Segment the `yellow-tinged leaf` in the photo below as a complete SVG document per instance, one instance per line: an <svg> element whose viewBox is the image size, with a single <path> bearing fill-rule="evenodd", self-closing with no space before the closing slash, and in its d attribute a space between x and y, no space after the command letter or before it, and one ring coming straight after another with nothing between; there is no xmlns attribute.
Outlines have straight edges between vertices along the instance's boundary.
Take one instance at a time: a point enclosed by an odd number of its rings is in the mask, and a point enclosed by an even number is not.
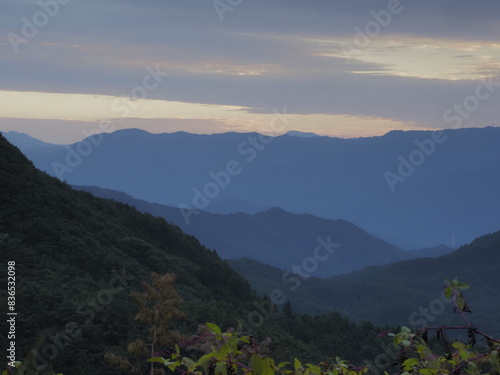
<svg viewBox="0 0 500 375"><path fill-rule="evenodd" d="M469 287L471 286L465 283L457 281L459 280L454 280L453 286L457 288L458 289L463 290L471 288Z"/></svg>
<svg viewBox="0 0 500 375"><path fill-rule="evenodd" d="M212 352L207 354L206 354L199 358L197 362L195 364L196 367L201 366L205 366L211 358L213 358L217 356L217 354L216 352Z"/></svg>
<svg viewBox="0 0 500 375"><path fill-rule="evenodd" d="M450 287L446 287L448 288L445 288L445 297L448 299L450 299L452 295L452 289Z"/></svg>
<svg viewBox="0 0 500 375"><path fill-rule="evenodd" d="M222 335L222 333L220 327L217 325L216 324L207 322L206 325L212 332L218 335Z"/></svg>
<svg viewBox="0 0 500 375"><path fill-rule="evenodd" d="M183 357L182 359L182 363L189 369L191 369L195 367L195 362L191 359L187 357Z"/></svg>
<svg viewBox="0 0 500 375"><path fill-rule="evenodd" d="M321 373L322 372L320 367L316 365L308 364L307 365L307 373L310 374L315 374L320 375Z"/></svg>
<svg viewBox="0 0 500 375"><path fill-rule="evenodd" d="M169 363L171 364L175 362L170 362L166 359L162 357L154 357L152 358L147 359L148 362L154 362L166 364Z"/></svg>
<svg viewBox="0 0 500 375"><path fill-rule="evenodd" d="M296 358L294 360L294 369L297 370L301 369L302 367L302 365L300 361Z"/></svg>
<svg viewBox="0 0 500 375"><path fill-rule="evenodd" d="M457 297L456 301L458 308L462 311L464 311L465 305L465 301L460 293Z"/></svg>
<svg viewBox="0 0 500 375"><path fill-rule="evenodd" d="M409 358L403 362L403 368L405 371L410 370L412 370L413 366L415 366L419 364L419 360L416 358Z"/></svg>

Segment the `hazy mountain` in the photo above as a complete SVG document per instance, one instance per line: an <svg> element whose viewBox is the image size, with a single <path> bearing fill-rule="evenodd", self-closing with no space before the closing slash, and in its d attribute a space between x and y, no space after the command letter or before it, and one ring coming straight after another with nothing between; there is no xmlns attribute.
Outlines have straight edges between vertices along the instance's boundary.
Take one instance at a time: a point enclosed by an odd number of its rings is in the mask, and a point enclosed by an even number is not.
<svg viewBox="0 0 500 375"><path fill-rule="evenodd" d="M219 255L226 259L246 257L283 269L291 269L294 265L311 270L310 274L319 277L326 277L361 269L367 266L384 264L424 256L437 256L450 249L442 247L419 252L418 250L408 252L386 242L373 237L354 225L343 220L328 220L305 214L295 215L278 208L274 208L264 212L252 215L242 213L222 215L202 212L188 225L184 219L179 209L138 200L126 194L96 187L87 187L75 186L75 188L87 191L99 197L110 198L133 206L142 211L164 218L180 227L187 233L194 235L206 246L217 251ZM332 254L320 244L332 243ZM316 246L320 246L319 252L315 253Z"/></svg>
<svg viewBox="0 0 500 375"><path fill-rule="evenodd" d="M44 142L30 136L26 134L13 131L7 132L1 132L4 137L11 143L15 145L24 151L25 150L40 147L51 147L58 146L53 144Z"/></svg>
<svg viewBox="0 0 500 375"><path fill-rule="evenodd" d="M256 212L256 207L280 207L292 213L307 213L326 218L349 220L375 236L389 239L397 245L412 248L432 247L442 243L461 245L483 234L496 230L500 219L500 128L446 130L443 134L429 131L394 131L380 137L345 139L326 137L305 138L285 135L270 139L256 134L231 133L208 135L198 135L181 132L169 134L152 134L138 130L125 130L93 137L68 148L57 146L26 149L26 155L40 168L75 185L94 185L122 191L144 200L170 205L204 209L209 211L214 207L227 213L243 209L244 204L234 208L230 202L244 202ZM190 215L191 221L197 220L198 216Z"/></svg>
<svg viewBox="0 0 500 375"><path fill-rule="evenodd" d="M284 276L284 271L248 259L232 260L228 263L249 281L254 289L260 293L269 295L273 290L279 289L286 294L296 312L319 313L333 309L353 319L360 321L368 319L379 324L400 324L420 328L424 325L437 325L445 322L460 321L454 317L452 304L440 295L444 279L456 278L471 285L470 289L463 292L473 312L470 317L476 325L495 335L500 335L500 292L498 288L500 281L500 231L477 239L470 244L462 247L450 254L436 258L424 258L390 264L385 266L370 267L347 275L336 276L328 280L315 278L303 279L298 276L294 279Z"/></svg>

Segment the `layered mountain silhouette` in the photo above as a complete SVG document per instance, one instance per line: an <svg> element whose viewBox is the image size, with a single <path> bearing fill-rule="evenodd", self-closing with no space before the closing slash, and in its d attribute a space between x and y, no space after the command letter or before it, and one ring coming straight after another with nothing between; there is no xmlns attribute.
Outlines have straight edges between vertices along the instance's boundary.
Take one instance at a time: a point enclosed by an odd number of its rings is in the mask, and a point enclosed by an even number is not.
<svg viewBox="0 0 500 375"><path fill-rule="evenodd" d="M226 259L234 259L246 257L289 271L295 266L306 270L311 276L326 277L362 269L367 266L378 265L419 257L438 256L453 250L444 245L437 248L409 251L405 251L393 245L374 237L347 221L322 219L309 214L295 215L278 208L273 208L261 213L251 215L243 213L229 214L213 214L201 211L188 225L179 209L138 200L124 193L96 187L88 187L74 186L74 188L87 191L99 197L111 199L128 204L144 212L159 216L180 227L187 233L194 235L207 247L216 250L220 256Z"/></svg>
<svg viewBox="0 0 500 375"><path fill-rule="evenodd" d="M93 185L125 192L137 198L177 207L200 209L217 213L256 212L273 207L280 207L292 213L309 213L323 218L347 220L376 236L406 249L430 247L442 244L459 246L483 234L496 230L500 219L500 128L446 130L442 133L426 131L394 131L380 137L345 139L318 136L307 138L287 135L271 138L256 134L233 133L202 135L184 133L152 134L135 129L94 136L82 142L69 146L27 146L25 141L17 143L24 153L41 169L74 185ZM198 217L190 216L193 221Z"/></svg>
<svg viewBox="0 0 500 375"><path fill-rule="evenodd" d="M327 280L313 277L304 279L297 274L294 280L289 276L285 276L284 271L249 259L230 260L229 264L249 281L254 289L260 293L267 295L278 289L286 294L295 311L316 314L326 311L336 310L352 319L360 321L368 319L379 324L399 324L418 329L428 325L453 324L463 324L457 314L453 314L453 304L441 294L445 279L458 279L472 286L463 293L472 311L469 317L477 326L495 335L500 335L500 292L498 288L500 281L500 231L481 237L451 253L434 259L424 258L394 263L389 265L372 267L346 275L336 276Z"/></svg>
<svg viewBox="0 0 500 375"><path fill-rule="evenodd" d="M203 322L214 322L224 328L241 326L261 340L272 332L276 340L269 349L275 358L290 360L298 352L307 360L318 361L335 353L358 363L364 359L373 360L378 353L375 349L367 352L364 347L378 347L376 333L380 330L368 323L357 325L334 312L317 318L280 313L269 301L258 297L243 278L234 271L214 252L201 245L197 239L184 233L177 227L149 214L143 214L128 205L94 197L89 193L73 190L66 184L38 170L13 146L0 136L0 262L14 268L16 285L16 358L22 362L21 373L51 374L56 373L109 375L121 373L103 361L103 353L110 352L124 354L127 343L140 338L146 340L147 327L136 320L137 308L129 297L132 291L139 292L143 281L150 281L150 271L162 274L173 271L177 276L175 287L185 301L181 307L188 317L170 322L169 328L193 335ZM6 349L11 345L6 334L0 334L0 345ZM8 293L0 293L0 304L7 306ZM0 275L0 282L7 286L7 271ZM2 332L9 332L6 318L0 325ZM144 358L144 364L147 369L149 364ZM259 319L256 324L251 317Z"/></svg>

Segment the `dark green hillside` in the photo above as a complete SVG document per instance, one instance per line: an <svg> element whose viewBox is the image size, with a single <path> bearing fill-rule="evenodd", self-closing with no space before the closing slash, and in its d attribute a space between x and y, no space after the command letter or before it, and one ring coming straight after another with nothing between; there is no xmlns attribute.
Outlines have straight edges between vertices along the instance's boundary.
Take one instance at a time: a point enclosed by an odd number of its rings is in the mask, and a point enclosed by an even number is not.
<svg viewBox="0 0 500 375"><path fill-rule="evenodd" d="M174 272L178 275L177 289L186 302L183 309L188 317L187 321L178 323L175 328L183 332L194 332L199 323L212 321L224 327L235 326L239 318L248 321L248 315L263 306L263 324L253 331L257 336L270 335L275 340L271 347L277 357L288 359L291 354L312 361L336 355L355 361L376 356L376 329L370 323L356 325L335 313L318 318L273 312L268 313L269 303L256 297L246 282L212 251L202 246L194 237L186 235L177 227L167 224L165 220L141 213L126 205L94 197L87 193L75 191L63 183L37 170L19 151L0 136L0 258L2 264L0 302L3 312L7 304L7 262L16 261L16 336L17 358L29 364L29 353L37 353L35 364L48 371L52 368L67 375L78 374L116 374L102 359L105 351L123 349L127 343L144 334L144 328L133 321L135 310L129 299L130 291L138 289L141 281L148 278L151 271L159 273ZM4 319L0 326L0 341L2 348L7 347L7 324Z"/></svg>
<svg viewBox="0 0 500 375"><path fill-rule="evenodd" d="M202 247L194 237L183 234L179 228L166 224L164 220L140 213L128 206L95 198L87 193L75 192L63 183L38 171L24 158L20 152L1 138L0 142L0 204L1 264L6 265L8 261L16 261L17 291L16 309L19 313L17 324L19 356L23 356L38 339L63 332L67 323L74 322L83 335L59 351L59 355L51 361L58 370L68 369L68 362L84 350L90 363L102 362L102 354L106 347L125 344L139 332L133 322L134 309L129 300L129 291L138 287L141 281L148 278L151 270L159 273L174 272L178 275L178 290L189 303L186 307L190 320L183 330L192 330L199 321L212 320L224 325L235 324L235 317L250 309L254 296L247 284L222 261L214 252ZM1 276L2 285L6 285L6 266ZM47 349L45 358L53 354ZM6 300L2 298L1 305L6 306Z"/></svg>
<svg viewBox="0 0 500 375"><path fill-rule="evenodd" d="M345 275L337 276L327 280L323 279L311 278L302 282L300 287L295 293L289 292L290 300L301 312L318 313L330 309L338 311L354 320L369 320L379 324L401 324L421 328L423 324L436 324L440 322L449 322L453 317L451 304L440 301L439 296L444 279L457 278L471 285L471 289L466 291L465 295L473 311L471 318L480 327L496 335L500 333L500 232L481 237L450 254L433 259L427 258L399 262L384 266L372 267ZM281 283L283 271L252 261L244 259L230 262L233 268L245 276L259 293L265 294Z"/></svg>

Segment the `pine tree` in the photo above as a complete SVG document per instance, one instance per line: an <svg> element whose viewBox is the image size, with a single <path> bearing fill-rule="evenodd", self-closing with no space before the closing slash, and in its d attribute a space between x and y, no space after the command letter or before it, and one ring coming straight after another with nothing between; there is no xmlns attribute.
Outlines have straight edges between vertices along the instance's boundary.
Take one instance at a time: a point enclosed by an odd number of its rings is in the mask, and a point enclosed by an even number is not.
<svg viewBox="0 0 500 375"><path fill-rule="evenodd" d="M287 301L283 308L283 313L285 314L287 318L292 318L293 316L293 312L292 307L289 301Z"/></svg>

